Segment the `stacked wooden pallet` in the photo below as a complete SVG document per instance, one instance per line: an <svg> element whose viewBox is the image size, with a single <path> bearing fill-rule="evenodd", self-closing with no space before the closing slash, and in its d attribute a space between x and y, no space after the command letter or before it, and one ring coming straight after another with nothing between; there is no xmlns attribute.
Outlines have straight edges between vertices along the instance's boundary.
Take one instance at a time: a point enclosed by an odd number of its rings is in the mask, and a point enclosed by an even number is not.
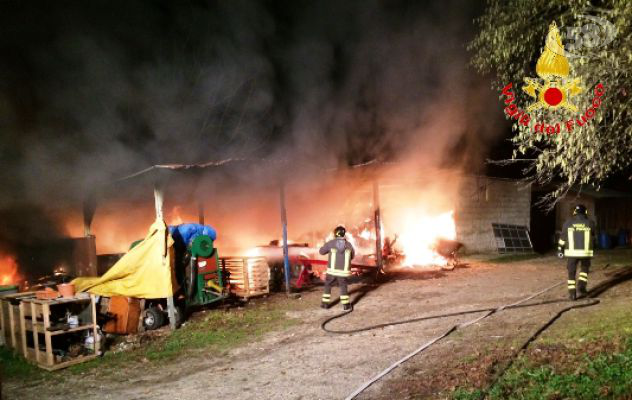
<svg viewBox="0 0 632 400"><path fill-rule="evenodd" d="M224 257L220 260L224 270L229 274L230 291L237 296L245 299L269 293L270 289L269 285L270 279L270 269L265 257Z"/></svg>

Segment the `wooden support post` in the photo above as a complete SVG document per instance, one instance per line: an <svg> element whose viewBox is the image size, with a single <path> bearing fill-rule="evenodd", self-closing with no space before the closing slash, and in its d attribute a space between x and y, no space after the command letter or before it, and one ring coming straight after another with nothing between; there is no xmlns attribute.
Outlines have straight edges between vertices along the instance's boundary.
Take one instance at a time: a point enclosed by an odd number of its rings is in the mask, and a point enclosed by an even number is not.
<svg viewBox="0 0 632 400"><path fill-rule="evenodd" d="M0 335L1 333L0 340L0 345L6 345L6 329L4 315L4 302L0 300Z"/></svg>
<svg viewBox="0 0 632 400"><path fill-rule="evenodd" d="M175 330L177 328L176 323L176 315L174 299L173 295L167 297L167 303L168 313L170 328L171 330Z"/></svg>
<svg viewBox="0 0 632 400"><path fill-rule="evenodd" d="M31 313L32 327L33 339L35 354L36 363L40 363L40 358L39 339L37 321L37 315L36 304L33 302L31 302Z"/></svg>
<svg viewBox="0 0 632 400"><path fill-rule="evenodd" d="M44 331L46 350L46 363L49 367L54 365L54 358L53 354L51 332L46 328L50 328L50 307L48 303L44 303L42 307L44 323Z"/></svg>
<svg viewBox="0 0 632 400"><path fill-rule="evenodd" d="M288 232L287 231L287 217L285 201L285 186L284 182L281 182L280 187L280 209L282 226L283 240L283 248L284 270L286 290L287 294L290 294L291 290L290 285L290 268L289 253L287 239Z"/></svg>
<svg viewBox="0 0 632 400"><path fill-rule="evenodd" d="M379 182L374 179L373 184L374 219L376 235L376 263L378 270L378 272L382 271L383 265L382 252L381 223L381 219L379 195Z"/></svg>
<svg viewBox="0 0 632 400"><path fill-rule="evenodd" d="M15 333L16 329L15 323L16 325L13 307L9 302L8 306L9 314L9 325L11 332L11 344L13 349L16 349L17 344L16 343L16 335Z"/></svg>
<svg viewBox="0 0 632 400"><path fill-rule="evenodd" d="M94 355L99 355L100 349L100 342L98 339L98 330L97 319L96 302L96 298L94 294L90 294L91 304L91 312L93 329L93 335Z"/></svg>
<svg viewBox="0 0 632 400"><path fill-rule="evenodd" d="M155 208L156 212L156 220L164 221L163 214L164 192L162 187L157 184L154 187ZM167 297L167 307L170 329L174 330L176 329L175 308L173 294ZM163 251L162 258L163 256L163 267L170 268L167 264L166 256L167 256L166 240L165 245L162 251Z"/></svg>
<svg viewBox="0 0 632 400"><path fill-rule="evenodd" d="M139 305L140 311L140 315L137 330L138 333L141 333L145 331L144 322L144 317L146 300L144 299L140 299L140 303Z"/></svg>
<svg viewBox="0 0 632 400"><path fill-rule="evenodd" d="M25 358L28 359L27 347L26 324L25 320L24 303L20 301L19 306L20 327L21 331L22 351Z"/></svg>

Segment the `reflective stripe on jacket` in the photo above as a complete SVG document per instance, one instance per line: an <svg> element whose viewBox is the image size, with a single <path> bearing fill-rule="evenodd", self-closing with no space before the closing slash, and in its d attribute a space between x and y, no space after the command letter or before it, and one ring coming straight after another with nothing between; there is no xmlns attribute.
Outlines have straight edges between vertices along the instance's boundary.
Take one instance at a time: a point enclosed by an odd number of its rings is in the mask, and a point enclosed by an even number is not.
<svg viewBox="0 0 632 400"><path fill-rule="evenodd" d="M586 258L593 257L593 252L595 228L594 222L582 215L577 215L568 220L564 225L562 231L562 235L558 243L560 246L564 246L564 257Z"/></svg>
<svg viewBox="0 0 632 400"><path fill-rule="evenodd" d="M320 254L329 254L329 258L327 270L327 274L329 275L341 277L347 277L351 275L350 266L351 268L351 261L354 257L354 249L352 245L343 238L337 238L328 242L319 250Z"/></svg>

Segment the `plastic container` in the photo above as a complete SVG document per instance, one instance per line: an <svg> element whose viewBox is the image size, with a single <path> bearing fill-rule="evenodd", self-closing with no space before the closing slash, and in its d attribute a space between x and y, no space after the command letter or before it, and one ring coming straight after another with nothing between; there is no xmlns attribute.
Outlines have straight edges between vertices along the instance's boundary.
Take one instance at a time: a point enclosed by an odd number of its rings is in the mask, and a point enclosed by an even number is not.
<svg viewBox="0 0 632 400"><path fill-rule="evenodd" d="M623 228L619 230L617 238L617 245L620 246L627 246L629 242L629 231L626 229L624 229Z"/></svg>
<svg viewBox="0 0 632 400"><path fill-rule="evenodd" d="M92 334L92 330L88 332L84 342L84 347L85 345L86 349L94 351L95 347L95 338ZM97 332L97 337L96 339L97 343L101 344L103 340L103 335L99 329ZM101 350L99 350L98 355L102 354L101 353Z"/></svg>
<svg viewBox="0 0 632 400"><path fill-rule="evenodd" d="M71 328L75 328L79 326L79 317L76 315L69 315L67 318L67 322L70 327Z"/></svg>
<svg viewBox="0 0 632 400"><path fill-rule="evenodd" d="M59 292L63 298L74 298L75 292L75 288L74 284L70 283L66 283L62 284L56 285Z"/></svg>
<svg viewBox="0 0 632 400"><path fill-rule="evenodd" d="M611 239L607 232L603 231L601 232L600 232L598 237L599 241L599 247L602 249L610 249L611 247Z"/></svg>

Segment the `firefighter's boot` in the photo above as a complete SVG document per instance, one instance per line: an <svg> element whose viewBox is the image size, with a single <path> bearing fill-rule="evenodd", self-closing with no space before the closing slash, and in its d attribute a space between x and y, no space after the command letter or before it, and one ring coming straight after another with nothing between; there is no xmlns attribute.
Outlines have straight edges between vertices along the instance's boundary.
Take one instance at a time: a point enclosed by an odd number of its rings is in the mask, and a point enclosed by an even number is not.
<svg viewBox="0 0 632 400"><path fill-rule="evenodd" d="M348 294L341 294L340 297L340 301L345 311L351 310L350 297Z"/></svg>
<svg viewBox="0 0 632 400"><path fill-rule="evenodd" d="M580 272L577 286L578 292L579 297L586 297L588 293L587 291L587 287L588 273L586 272Z"/></svg>
<svg viewBox="0 0 632 400"><path fill-rule="evenodd" d="M588 292L587 293L586 282L580 280L577 287L578 295L579 298L583 298L587 296Z"/></svg>
<svg viewBox="0 0 632 400"><path fill-rule="evenodd" d="M330 305L331 299L331 295L328 293L324 293L322 296L321 304L320 307L324 309L328 309Z"/></svg>
<svg viewBox="0 0 632 400"><path fill-rule="evenodd" d="M572 301L576 300L576 281L574 280L568 280L568 287L569 297Z"/></svg>

